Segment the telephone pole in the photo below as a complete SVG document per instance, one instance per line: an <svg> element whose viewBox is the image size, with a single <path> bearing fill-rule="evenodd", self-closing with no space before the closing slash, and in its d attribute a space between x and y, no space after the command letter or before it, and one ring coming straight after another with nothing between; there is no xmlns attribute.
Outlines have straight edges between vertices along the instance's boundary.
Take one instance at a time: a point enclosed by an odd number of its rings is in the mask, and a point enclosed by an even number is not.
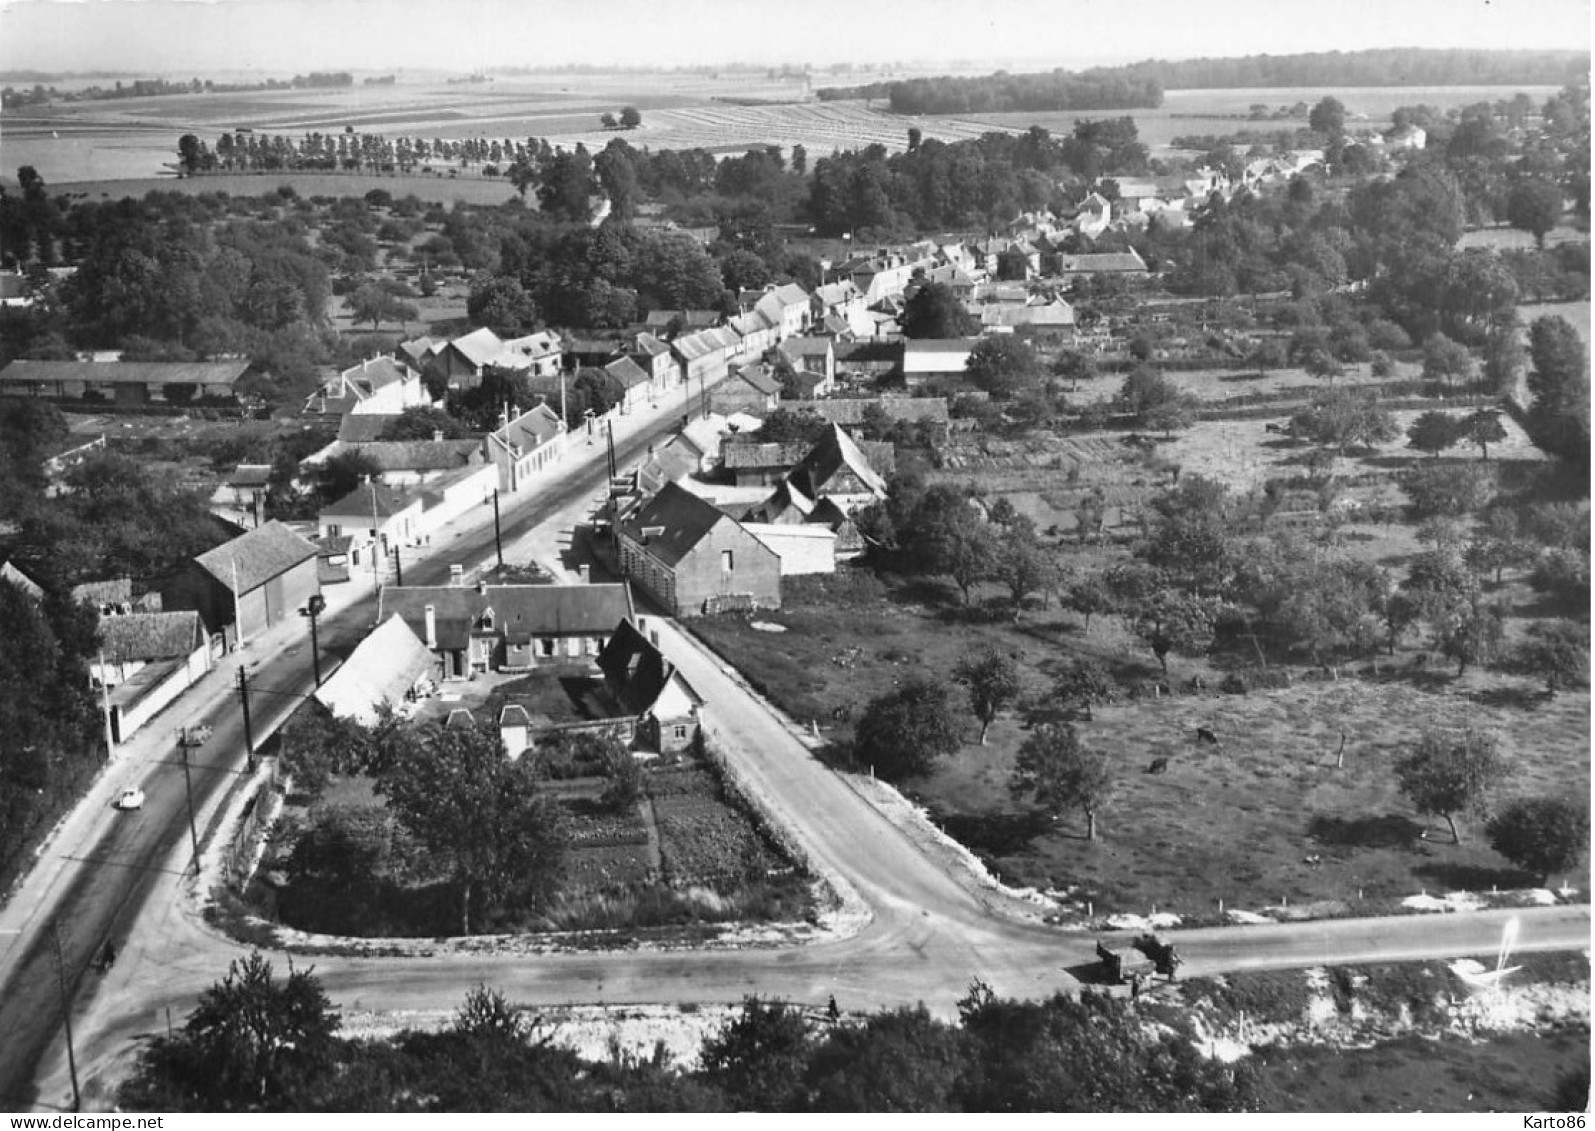
<svg viewBox="0 0 1595 1131"><path fill-rule="evenodd" d="M74 1040L71 1019L71 1011L64 969L64 954L58 922L52 922L51 929L55 950L61 1006L66 1038L69 1068L73 1092L73 1112L81 1110L81 1097L76 1067Z"/></svg>
<svg viewBox="0 0 1595 1131"><path fill-rule="evenodd" d="M197 828L194 811L191 780L188 732L186 726L181 733L180 744L185 782L185 790L187 801L187 809L191 835L194 873L198 876L200 869L200 851L197 836Z"/></svg>
<svg viewBox="0 0 1595 1131"><path fill-rule="evenodd" d="M403 587L402 568L402 564L400 554L400 547L396 544L393 549L393 557L396 580L396 585Z"/></svg>
<svg viewBox="0 0 1595 1131"><path fill-rule="evenodd" d="M497 557L497 565L501 570L504 565L501 531L499 492L495 487L493 494L495 542Z"/></svg>
<svg viewBox="0 0 1595 1131"><path fill-rule="evenodd" d="M250 714L250 703L247 682L247 676L245 671L241 666L238 673L238 681L245 735L248 772L253 775L256 769L255 748L253 741Z"/></svg>

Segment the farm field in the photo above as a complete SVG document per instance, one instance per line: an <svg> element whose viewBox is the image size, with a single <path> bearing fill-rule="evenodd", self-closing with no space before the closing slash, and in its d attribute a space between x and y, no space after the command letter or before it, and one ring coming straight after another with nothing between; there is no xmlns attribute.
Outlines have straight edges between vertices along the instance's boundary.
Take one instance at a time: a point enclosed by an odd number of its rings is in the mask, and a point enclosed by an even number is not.
<svg viewBox="0 0 1595 1131"><path fill-rule="evenodd" d="M1508 87L1466 86L1458 87L1321 88L1283 88L1227 90L1167 90L1162 107L1127 111L1035 113L1031 112L969 115L966 120L990 128L1006 128L1018 132L1038 124L1055 134L1069 134L1078 120L1129 115L1135 120L1141 141L1154 151L1168 148L1173 138L1180 135L1229 133L1247 129L1263 131L1306 127L1306 119L1250 122L1229 116L1246 114L1253 103L1262 103L1271 109L1304 101L1310 106L1325 96L1334 96L1344 103L1348 112L1348 126L1388 126L1391 113L1398 106L1426 104L1445 110L1478 102L1509 99L1521 91L1541 103L1558 90L1555 86Z"/></svg>

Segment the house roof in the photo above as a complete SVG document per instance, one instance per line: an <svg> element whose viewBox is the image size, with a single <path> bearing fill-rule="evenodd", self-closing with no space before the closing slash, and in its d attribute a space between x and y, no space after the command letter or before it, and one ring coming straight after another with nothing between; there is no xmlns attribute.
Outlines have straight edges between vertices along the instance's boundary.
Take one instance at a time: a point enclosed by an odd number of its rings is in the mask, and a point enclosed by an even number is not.
<svg viewBox="0 0 1595 1131"><path fill-rule="evenodd" d="M73 587L70 592L74 601L98 606L130 603L133 599L132 580L129 576L107 580L86 582Z"/></svg>
<svg viewBox="0 0 1595 1131"><path fill-rule="evenodd" d="M706 356L716 351L726 350L735 346L740 340L734 330L710 328L676 338L672 344L676 351L689 362Z"/></svg>
<svg viewBox="0 0 1595 1131"><path fill-rule="evenodd" d="M722 466L729 470L748 469L791 468L802 460L809 450L809 445L799 442L772 443L736 442L724 444L722 448Z"/></svg>
<svg viewBox="0 0 1595 1131"><path fill-rule="evenodd" d="M650 377L648 373L629 358L621 357L605 365L603 369L622 383L625 388L629 389L649 383Z"/></svg>
<svg viewBox="0 0 1595 1131"><path fill-rule="evenodd" d="M644 325L650 329L665 329L674 321L679 318L686 329L700 329L715 326L721 318L719 311L677 309L679 310L652 310L645 316Z"/></svg>
<svg viewBox="0 0 1595 1131"><path fill-rule="evenodd" d="M433 607L439 648L454 650L464 647L473 632L493 631L520 643L542 635L603 635L634 611L630 590L626 582L584 585L511 585L476 587L436 587L390 586L383 589L379 602L379 620L398 615L418 638L425 640L426 607ZM493 628L489 631L481 620L489 609L493 614Z"/></svg>
<svg viewBox="0 0 1595 1131"><path fill-rule="evenodd" d="M652 358L671 352L669 344L650 333L643 332L635 336L636 351Z"/></svg>
<svg viewBox="0 0 1595 1131"><path fill-rule="evenodd" d="M804 407L831 423L845 426L861 424L869 407L877 406L892 420L920 421L927 420L944 424L949 418L949 410L945 398L937 397L915 398L898 396L881 398L859 398L818 400Z"/></svg>
<svg viewBox="0 0 1595 1131"><path fill-rule="evenodd" d="M424 336L400 343L398 348L416 363L423 363L448 344L446 340Z"/></svg>
<svg viewBox="0 0 1595 1131"><path fill-rule="evenodd" d="M845 279L839 282L822 285L815 291L815 296L824 307L831 307L861 297L859 290L851 279Z"/></svg>
<svg viewBox="0 0 1595 1131"><path fill-rule="evenodd" d="M622 527L627 535L646 546L651 554L668 565L673 565L687 555L719 522L732 520L708 501L672 482L668 483ZM644 530L654 531L645 535Z"/></svg>
<svg viewBox="0 0 1595 1131"><path fill-rule="evenodd" d="M433 655L400 616L392 615L366 636L343 663L316 691L316 698L335 715L351 717L365 726L377 722L377 708L384 702L397 705L434 663Z"/></svg>
<svg viewBox="0 0 1595 1131"><path fill-rule="evenodd" d="M873 467L869 458L860 447L840 426L833 423L825 435L788 474L787 481L813 500L825 495L827 486L842 470L849 470L869 491L884 498L887 488L884 477Z"/></svg>
<svg viewBox="0 0 1595 1131"><path fill-rule="evenodd" d="M100 618L98 626L99 643L106 661L120 663L139 661L148 662L186 657L200 647L205 638L199 615L195 610L173 612L135 613Z"/></svg>
<svg viewBox="0 0 1595 1131"><path fill-rule="evenodd" d="M387 484L379 482L360 486L336 501L323 507L319 513L323 516L345 516L374 517L378 519L390 518L414 506L419 499L419 495Z"/></svg>
<svg viewBox="0 0 1595 1131"><path fill-rule="evenodd" d="M271 470L271 464L239 464L227 480L227 486L254 488L268 486Z"/></svg>
<svg viewBox="0 0 1595 1131"><path fill-rule="evenodd" d="M1123 252L1093 253L1061 256L1060 273L1084 273L1147 272L1147 265L1133 249Z"/></svg>
<svg viewBox="0 0 1595 1131"><path fill-rule="evenodd" d="M42 587L11 562L7 561L0 565L0 580L8 582L36 601L43 600L44 594Z"/></svg>
<svg viewBox="0 0 1595 1131"><path fill-rule="evenodd" d="M361 444L358 449L361 455L370 460L380 472L446 470L469 465L481 450L481 441L473 439L435 441L431 440L380 441Z"/></svg>
<svg viewBox="0 0 1595 1131"><path fill-rule="evenodd" d="M233 385L247 370L250 363L246 360L199 362L99 362L17 360L0 369L0 382L73 381L119 384L150 384Z"/></svg>
<svg viewBox="0 0 1595 1131"><path fill-rule="evenodd" d="M450 341L447 345L456 350L471 364L478 367L493 363L502 352L505 344L503 340L489 328L483 327Z"/></svg>
<svg viewBox="0 0 1595 1131"><path fill-rule="evenodd" d="M554 438L564 430L559 415L545 404L539 404L510 421L491 434L491 441L501 446L517 445L525 452L534 451Z"/></svg>
<svg viewBox="0 0 1595 1131"><path fill-rule="evenodd" d="M621 708L629 715L643 715L651 710L664 690L673 681L686 692L695 704L700 706L705 702L655 645L628 619L618 625L596 661Z"/></svg>
<svg viewBox="0 0 1595 1131"><path fill-rule="evenodd" d="M771 367L761 362L755 362L734 367L733 374L762 394L769 396L780 394L780 384Z"/></svg>
<svg viewBox="0 0 1595 1131"><path fill-rule="evenodd" d="M318 549L313 543L295 533L278 520L274 520L195 557L195 562L233 594L250 593L267 581L318 555Z"/></svg>
<svg viewBox="0 0 1595 1131"><path fill-rule="evenodd" d="M346 413L341 417L336 439L341 442L366 444L378 441L388 427L401 418L396 414L364 414Z"/></svg>
<svg viewBox="0 0 1595 1131"><path fill-rule="evenodd" d="M968 354L976 343L974 339L922 339L907 339L904 344L904 354Z"/></svg>
<svg viewBox="0 0 1595 1131"><path fill-rule="evenodd" d="M767 332L776 328L776 324L765 312L755 309L731 317L728 321L728 325L744 337L759 333Z"/></svg>
<svg viewBox="0 0 1595 1131"><path fill-rule="evenodd" d="M418 375L389 355L384 355L368 359L339 373L341 381L355 388L358 394L364 396L375 390L411 379Z"/></svg>
<svg viewBox="0 0 1595 1131"><path fill-rule="evenodd" d="M797 357L834 354L834 342L832 338L792 336L782 342L778 348L787 355Z"/></svg>

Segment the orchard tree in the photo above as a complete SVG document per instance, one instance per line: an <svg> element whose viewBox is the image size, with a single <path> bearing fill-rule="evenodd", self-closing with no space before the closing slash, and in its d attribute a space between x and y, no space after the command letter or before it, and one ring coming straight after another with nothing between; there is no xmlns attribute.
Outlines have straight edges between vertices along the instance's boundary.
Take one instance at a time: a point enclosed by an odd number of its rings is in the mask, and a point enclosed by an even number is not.
<svg viewBox="0 0 1595 1131"><path fill-rule="evenodd" d="M1014 620L1019 621L1026 600L1033 592L1052 592L1059 577L1059 567L1051 552L1038 541L1032 526L1027 523L1010 527L1001 534L994 536L990 576L1008 589L1013 606Z"/></svg>
<svg viewBox="0 0 1595 1131"><path fill-rule="evenodd" d="M1488 822L1486 834L1493 849L1514 863L1537 876L1542 884L1548 883L1552 872L1567 872L1575 869L1589 846L1590 830L1589 813L1586 804L1563 796L1517 798L1499 810Z"/></svg>
<svg viewBox="0 0 1595 1131"><path fill-rule="evenodd" d="M1402 792L1421 814L1443 817L1449 827L1454 843L1461 843L1455 819L1461 813L1480 811L1487 794L1508 772L1509 766L1500 751L1497 736L1487 731L1469 729L1461 733L1427 730L1422 734L1415 749L1395 765L1396 779Z"/></svg>
<svg viewBox="0 0 1595 1131"><path fill-rule="evenodd" d="M981 724L979 743L986 746L988 729L999 713L1017 699L1022 688L1017 665L1012 658L991 646L978 653L967 655L960 660L954 669L953 680L966 688L972 711Z"/></svg>
<svg viewBox="0 0 1595 1131"><path fill-rule="evenodd" d="M1454 446L1462 437L1462 424L1457 418L1441 411L1429 410L1417 417L1407 430L1409 446L1429 453L1436 459L1443 450Z"/></svg>
<svg viewBox="0 0 1595 1131"><path fill-rule="evenodd" d="M1117 610L1117 602L1113 591L1102 574L1096 572L1081 579L1070 586L1064 600L1067 608L1083 617L1083 630L1088 636L1091 616L1111 613Z"/></svg>
<svg viewBox="0 0 1595 1131"><path fill-rule="evenodd" d="M953 753L960 744L959 727L950 707L948 689L937 681L924 677L914 676L907 679L897 689L870 702L855 729L854 746L855 760L871 767L873 772L893 781L927 775L939 759Z"/></svg>
<svg viewBox="0 0 1595 1131"><path fill-rule="evenodd" d="M1474 358L1465 346L1440 333L1435 333L1425 340L1423 347L1423 375L1425 379L1448 384L1452 383L1465 384L1473 379L1476 368Z"/></svg>
<svg viewBox="0 0 1595 1131"><path fill-rule="evenodd" d="M1499 655L1504 639L1504 623L1500 608L1477 603L1452 615L1441 618L1434 626L1436 641L1442 654L1458 663L1457 677L1461 678L1469 665L1488 665Z"/></svg>
<svg viewBox="0 0 1595 1131"><path fill-rule="evenodd" d="M920 287L905 304L901 324L904 336L913 339L948 339L963 338L978 331L978 324L949 286L939 283L930 283Z"/></svg>
<svg viewBox="0 0 1595 1131"><path fill-rule="evenodd" d="M1202 655L1212 644L1221 603L1217 599L1200 597L1172 589L1160 591L1130 606L1128 610L1131 628L1149 647L1158 661L1163 674L1168 675L1168 656L1172 652L1188 656Z"/></svg>
<svg viewBox="0 0 1595 1131"><path fill-rule="evenodd" d="M1530 423L1535 442L1545 450L1568 461L1576 468L1587 469L1589 464L1590 434L1590 393L1587 355L1582 338L1572 324L1557 315L1534 319L1530 327L1530 370L1526 381L1531 396Z"/></svg>
<svg viewBox="0 0 1595 1131"><path fill-rule="evenodd" d="M1513 228L1529 232L1534 237L1537 247L1543 250L1545 237L1556 225L1561 216L1563 203L1563 188L1556 182L1539 177L1523 177L1511 189L1507 199L1507 220Z"/></svg>
<svg viewBox="0 0 1595 1131"><path fill-rule="evenodd" d="M1346 111L1345 106L1337 99L1331 96L1326 96L1313 106L1308 117L1309 128L1313 131L1337 138L1345 132Z"/></svg>
<svg viewBox="0 0 1595 1131"><path fill-rule="evenodd" d="M1515 667L1544 681L1549 696L1555 697L1556 692L1587 683L1590 649L1589 628L1566 621L1555 621L1531 626L1524 641L1518 647L1513 658Z"/></svg>
<svg viewBox="0 0 1595 1131"><path fill-rule="evenodd" d="M1479 447L1483 461L1488 461L1488 446L1492 443L1502 443L1508 439L1508 434L1501 420L1500 411L1492 409L1480 409L1461 420L1461 438Z"/></svg>
<svg viewBox="0 0 1595 1131"><path fill-rule="evenodd" d="M1029 798L1055 819L1069 809L1078 808L1086 818L1088 841L1096 838L1097 814L1111 796L1116 783L1105 755L1084 746L1073 726L1044 724L1035 728L1019 748L1010 787L1016 797Z"/></svg>
<svg viewBox="0 0 1595 1131"><path fill-rule="evenodd" d="M642 118L639 110L633 106L626 106L620 111L619 122L621 128L629 130L637 128L641 125Z"/></svg>
<svg viewBox="0 0 1595 1131"><path fill-rule="evenodd" d="M451 871L459 894L461 934L471 934L472 907L498 908L512 901L536 901L554 891L561 876L566 833L559 805L541 792L532 759L507 760L498 730L493 724L461 727L428 724L417 731L391 733L376 787L411 835Z"/></svg>
<svg viewBox="0 0 1595 1131"><path fill-rule="evenodd" d="M993 335L979 338L967 357L966 370L972 383L998 400L1008 400L1038 387L1042 373L1041 365L1032 347L1023 339L1010 335Z"/></svg>
<svg viewBox="0 0 1595 1131"><path fill-rule="evenodd" d="M513 277L481 275L472 281L467 304L467 314L474 325L488 328L502 337L515 337L530 331L536 324L537 314L535 304L519 280Z"/></svg>
<svg viewBox="0 0 1595 1131"><path fill-rule="evenodd" d="M1099 376L1099 371L1095 361L1090 355L1074 350L1065 350L1057 356L1051 367L1052 376L1070 381L1071 392L1078 390L1078 385L1081 380L1092 380Z"/></svg>
<svg viewBox="0 0 1595 1131"><path fill-rule="evenodd" d="M1533 550L1522 531L1518 513L1512 509L1500 507L1491 510L1485 517L1464 552L1466 562L1483 575L1492 574L1496 585L1501 584L1504 568L1525 566L1532 560Z"/></svg>
<svg viewBox="0 0 1595 1131"><path fill-rule="evenodd" d="M1096 661L1077 657L1054 680L1052 691L1053 697L1067 709L1089 708L1097 704L1110 702L1116 697L1117 685L1105 667Z"/></svg>
<svg viewBox="0 0 1595 1131"><path fill-rule="evenodd" d="M1399 427L1391 413L1381 407L1377 398L1371 395L1360 395L1344 389L1331 391L1316 397L1310 407L1292 417L1290 427L1292 434L1304 437L1319 445L1338 450L1343 457L1352 446L1369 446L1394 440L1400 435Z"/></svg>
<svg viewBox="0 0 1595 1131"><path fill-rule="evenodd" d="M1426 465L1412 468L1402 475L1400 485L1408 497L1414 517L1420 519L1436 516L1458 517L1474 513L1488 506L1496 496L1496 480L1490 469L1475 463L1448 466Z"/></svg>
<svg viewBox="0 0 1595 1131"><path fill-rule="evenodd" d="M912 511L910 547L918 565L927 572L951 577L961 591L964 605L969 605L973 586L991 577L995 561L996 541L990 526L976 511L967 498L950 485L937 485L925 493Z"/></svg>

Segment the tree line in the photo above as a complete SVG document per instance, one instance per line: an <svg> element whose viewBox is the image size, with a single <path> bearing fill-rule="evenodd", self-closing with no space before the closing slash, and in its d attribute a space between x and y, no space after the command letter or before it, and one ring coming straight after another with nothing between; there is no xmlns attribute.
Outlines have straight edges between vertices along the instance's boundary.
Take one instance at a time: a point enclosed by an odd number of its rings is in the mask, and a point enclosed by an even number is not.
<svg viewBox="0 0 1595 1131"><path fill-rule="evenodd" d="M1050 72L1018 74L999 72L991 76L966 78L946 76L915 79L850 88L828 88L818 91L818 98L826 100L886 97L893 112L910 115L1020 112L1093 111L1160 107L1164 88L1154 76L1134 76L1113 68L1071 73L1060 68Z"/></svg>
<svg viewBox="0 0 1595 1131"><path fill-rule="evenodd" d="M541 1020L482 985L470 991L450 1023L436 1031L407 1030L376 1041L338 1036L338 1016L313 970L292 968L282 979L256 954L233 963L178 1031L152 1038L117 1096L124 1109L142 1111L379 1111L447 1113L468 1111L887 1112L1170 1112L1262 1110L1269 1093L1252 1067L1206 1057L1191 1023L1165 1013L1155 1028L1129 1002L1093 993L1026 1001L1001 997L977 981L958 1004L957 1022L936 1019L923 1005L829 1018L779 999L746 998L737 1014L704 1041L692 1066L677 1063L661 1046L648 1056L614 1051L607 1060L591 1061L552 1041Z"/></svg>

